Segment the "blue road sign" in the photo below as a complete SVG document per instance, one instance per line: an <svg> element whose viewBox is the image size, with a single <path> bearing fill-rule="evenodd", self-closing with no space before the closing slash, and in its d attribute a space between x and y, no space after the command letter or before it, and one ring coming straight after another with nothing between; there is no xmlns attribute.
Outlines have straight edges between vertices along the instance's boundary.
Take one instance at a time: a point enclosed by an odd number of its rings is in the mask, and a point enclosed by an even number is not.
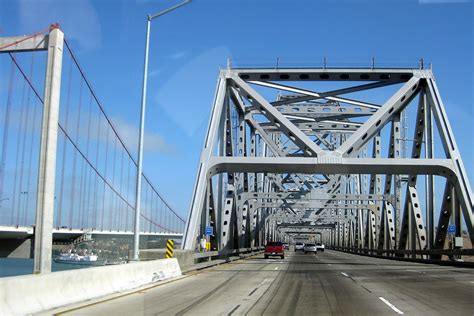
<svg viewBox="0 0 474 316"><path fill-rule="evenodd" d="M448 234L455 234L456 230L456 225L452 224L451 223L448 227Z"/></svg>
<svg viewBox="0 0 474 316"><path fill-rule="evenodd" d="M211 226L206 226L205 233L205 235L209 236L213 235L213 227Z"/></svg>

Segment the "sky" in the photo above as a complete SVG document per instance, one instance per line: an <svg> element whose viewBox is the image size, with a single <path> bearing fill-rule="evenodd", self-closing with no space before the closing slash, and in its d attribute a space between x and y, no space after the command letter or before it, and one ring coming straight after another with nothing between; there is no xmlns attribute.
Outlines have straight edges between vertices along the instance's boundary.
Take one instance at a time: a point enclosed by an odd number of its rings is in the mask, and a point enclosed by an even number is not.
<svg viewBox="0 0 474 316"><path fill-rule="evenodd" d="M144 171L169 203L181 216L187 214L198 163L208 121L219 69L226 67L228 58L237 66L272 66L278 57L282 63L315 63L326 57L329 64L356 63L369 63L373 56L377 62L395 65L416 65L420 58L433 65L433 70L472 185L474 178L472 138L474 134L473 49L473 1L453 0L383 0L375 1L353 0L340 1L240 0L194 0L194 2L152 21L151 34L144 164ZM136 152L138 132L146 20L147 14L158 12L177 3L169 0L124 0L120 1L62 0L0 0L0 37L35 33L54 22L59 23L107 112L132 151Z"/></svg>

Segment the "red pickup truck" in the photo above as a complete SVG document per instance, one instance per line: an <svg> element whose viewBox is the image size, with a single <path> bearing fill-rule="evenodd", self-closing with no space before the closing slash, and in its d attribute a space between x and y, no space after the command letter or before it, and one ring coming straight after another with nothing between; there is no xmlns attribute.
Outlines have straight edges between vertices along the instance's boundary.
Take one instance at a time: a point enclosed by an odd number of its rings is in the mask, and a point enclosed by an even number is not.
<svg viewBox="0 0 474 316"><path fill-rule="evenodd" d="M269 256L280 256L283 260L284 258L284 248L282 242L267 242L267 243L265 247L265 254L264 252L265 259L268 259Z"/></svg>

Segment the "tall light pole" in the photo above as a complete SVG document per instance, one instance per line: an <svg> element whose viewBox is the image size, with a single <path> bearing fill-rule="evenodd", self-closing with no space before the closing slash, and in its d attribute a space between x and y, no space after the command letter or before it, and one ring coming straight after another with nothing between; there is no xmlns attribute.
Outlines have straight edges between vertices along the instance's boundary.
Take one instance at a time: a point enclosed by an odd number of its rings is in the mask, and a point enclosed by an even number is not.
<svg viewBox="0 0 474 316"><path fill-rule="evenodd" d="M144 69L143 74L142 97L141 107L140 126L139 134L138 155L137 169L136 186L135 216L134 229L134 235L133 258L134 261L139 260L139 243L140 215L141 193L142 166L143 150L143 143L145 119L146 97L147 80L148 58L149 47L150 29L151 22L152 20L172 11L191 2L193 0L185 0L185 1L155 14L147 16L147 21L146 42L145 46Z"/></svg>

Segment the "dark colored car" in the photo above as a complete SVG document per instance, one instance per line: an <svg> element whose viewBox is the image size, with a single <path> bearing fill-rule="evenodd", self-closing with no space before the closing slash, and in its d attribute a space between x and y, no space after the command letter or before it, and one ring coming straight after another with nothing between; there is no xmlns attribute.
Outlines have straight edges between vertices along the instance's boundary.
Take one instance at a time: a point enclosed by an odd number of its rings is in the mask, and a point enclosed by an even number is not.
<svg viewBox="0 0 474 316"><path fill-rule="evenodd" d="M265 251L264 255L265 259L268 259L269 256L280 256L283 260L284 258L284 250L283 243L281 242L267 242L267 244L265 247Z"/></svg>

